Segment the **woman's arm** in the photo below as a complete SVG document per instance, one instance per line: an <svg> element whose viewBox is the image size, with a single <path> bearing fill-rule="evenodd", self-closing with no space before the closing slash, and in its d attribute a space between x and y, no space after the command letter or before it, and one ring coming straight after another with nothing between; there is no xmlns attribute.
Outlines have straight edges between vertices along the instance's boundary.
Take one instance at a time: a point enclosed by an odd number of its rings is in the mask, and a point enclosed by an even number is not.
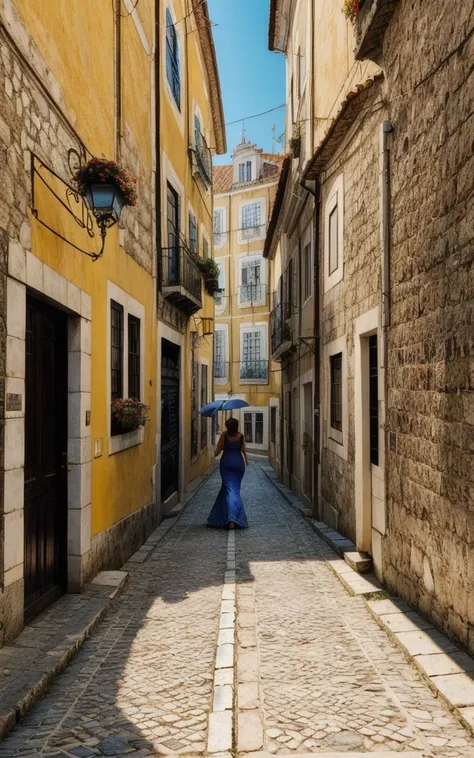
<svg viewBox="0 0 474 758"><path fill-rule="evenodd" d="M222 451L224 447L225 435L225 433L221 433L221 435L217 444L216 449L215 447L214 457L218 457Z"/></svg>
<svg viewBox="0 0 474 758"><path fill-rule="evenodd" d="M245 463L247 467L248 465L248 459L246 449L245 438L242 434L242 442L241 451L244 457Z"/></svg>

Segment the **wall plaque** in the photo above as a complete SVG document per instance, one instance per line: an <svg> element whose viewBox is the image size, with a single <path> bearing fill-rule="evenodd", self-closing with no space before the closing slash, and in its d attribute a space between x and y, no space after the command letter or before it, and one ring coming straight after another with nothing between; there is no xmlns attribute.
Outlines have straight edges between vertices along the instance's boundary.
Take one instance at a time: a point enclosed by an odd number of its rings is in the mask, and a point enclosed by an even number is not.
<svg viewBox="0 0 474 758"><path fill-rule="evenodd" d="M6 411L22 411L22 395L20 394L7 393L6 398Z"/></svg>

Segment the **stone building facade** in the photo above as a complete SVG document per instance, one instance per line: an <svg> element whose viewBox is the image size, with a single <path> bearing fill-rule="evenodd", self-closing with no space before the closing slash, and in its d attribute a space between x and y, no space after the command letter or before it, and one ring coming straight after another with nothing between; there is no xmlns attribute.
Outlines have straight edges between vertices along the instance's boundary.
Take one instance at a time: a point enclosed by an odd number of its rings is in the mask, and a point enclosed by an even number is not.
<svg viewBox="0 0 474 758"><path fill-rule="evenodd" d="M303 172L301 184L317 194L317 283L320 305L315 314L314 333L321 346L314 359L319 368L320 392L315 401L321 430L313 445L321 449L318 461L319 486L314 496L313 513L353 540L361 551L371 554L376 572L391 592L398 594L473 652L474 528L472 331L474 254L472 76L473 41L468 7L459 1L441 8L434 2L415 4L405 0L365 0L353 25L330 3L321 3L316 10L327 22L316 26L316 45L344 78L338 99L339 83L313 58L327 109L314 108L314 148ZM346 70L323 36L329 27L345 35L353 56ZM271 29L277 40L285 3L272 2ZM274 225L278 240L266 241L275 247L285 232Z"/></svg>

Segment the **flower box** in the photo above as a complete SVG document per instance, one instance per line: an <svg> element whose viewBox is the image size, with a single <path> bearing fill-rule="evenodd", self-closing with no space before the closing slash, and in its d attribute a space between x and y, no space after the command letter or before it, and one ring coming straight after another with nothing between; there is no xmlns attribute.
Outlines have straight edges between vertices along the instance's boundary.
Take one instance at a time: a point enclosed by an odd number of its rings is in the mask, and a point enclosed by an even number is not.
<svg viewBox="0 0 474 758"><path fill-rule="evenodd" d="M129 433L137 430L140 426L144 426L148 417L149 407L135 398L119 398L113 401L111 408L111 432L112 436Z"/></svg>

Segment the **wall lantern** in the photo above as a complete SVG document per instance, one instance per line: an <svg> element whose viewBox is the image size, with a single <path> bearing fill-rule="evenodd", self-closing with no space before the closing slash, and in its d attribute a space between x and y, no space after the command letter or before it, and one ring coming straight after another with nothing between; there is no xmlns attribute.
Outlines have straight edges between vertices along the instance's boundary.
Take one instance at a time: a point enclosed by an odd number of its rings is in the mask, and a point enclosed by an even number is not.
<svg viewBox="0 0 474 758"><path fill-rule="evenodd" d="M122 210L125 204L125 199L122 192L112 185L106 184L92 184L87 187L84 193L84 197L90 210L93 214L96 220L102 235L105 236L107 228L112 226L119 221Z"/></svg>

